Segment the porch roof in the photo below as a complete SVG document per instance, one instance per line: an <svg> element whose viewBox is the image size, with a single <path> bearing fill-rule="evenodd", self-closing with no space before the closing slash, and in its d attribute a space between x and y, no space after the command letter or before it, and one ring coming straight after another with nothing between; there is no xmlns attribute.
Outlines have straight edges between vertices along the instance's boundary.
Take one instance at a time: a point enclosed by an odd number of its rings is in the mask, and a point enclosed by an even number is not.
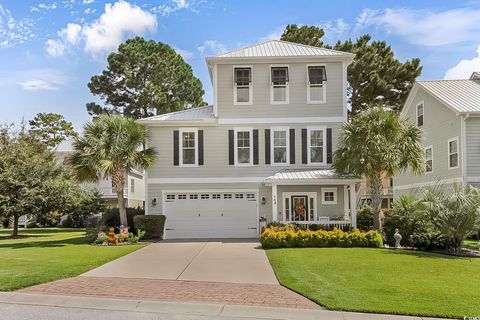
<svg viewBox="0 0 480 320"><path fill-rule="evenodd" d="M363 178L355 176L340 174L334 170L320 169L300 170L288 169L278 172L264 180L264 184L349 184L363 181Z"/></svg>

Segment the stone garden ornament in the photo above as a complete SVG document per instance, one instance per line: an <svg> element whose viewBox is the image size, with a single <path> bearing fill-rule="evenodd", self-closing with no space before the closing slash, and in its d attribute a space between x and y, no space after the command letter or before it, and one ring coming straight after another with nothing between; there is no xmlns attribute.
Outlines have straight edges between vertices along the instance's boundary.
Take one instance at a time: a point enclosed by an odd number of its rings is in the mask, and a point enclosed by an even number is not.
<svg viewBox="0 0 480 320"><path fill-rule="evenodd" d="M399 229L397 228L396 227L394 236L395 242L395 247L396 249L400 249L401 247L400 241L402 240L402 237L400 233L399 234Z"/></svg>

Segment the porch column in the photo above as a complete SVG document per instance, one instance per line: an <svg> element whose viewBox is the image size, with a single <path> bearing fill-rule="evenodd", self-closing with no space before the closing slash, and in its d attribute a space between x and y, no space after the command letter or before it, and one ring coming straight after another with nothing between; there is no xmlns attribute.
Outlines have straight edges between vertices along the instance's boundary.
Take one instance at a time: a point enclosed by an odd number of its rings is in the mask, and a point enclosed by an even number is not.
<svg viewBox="0 0 480 320"><path fill-rule="evenodd" d="M353 228L356 228L357 224L356 207L357 196L356 195L355 184L353 183L354 184L350 184L350 209L352 225Z"/></svg>
<svg viewBox="0 0 480 320"><path fill-rule="evenodd" d="M345 220L347 220L349 215L349 205L348 190L348 186L346 185L345 184L343 189L344 211L344 216Z"/></svg>
<svg viewBox="0 0 480 320"><path fill-rule="evenodd" d="M277 220L278 222L277 209L277 186L276 184L272 184L272 221L276 222Z"/></svg>

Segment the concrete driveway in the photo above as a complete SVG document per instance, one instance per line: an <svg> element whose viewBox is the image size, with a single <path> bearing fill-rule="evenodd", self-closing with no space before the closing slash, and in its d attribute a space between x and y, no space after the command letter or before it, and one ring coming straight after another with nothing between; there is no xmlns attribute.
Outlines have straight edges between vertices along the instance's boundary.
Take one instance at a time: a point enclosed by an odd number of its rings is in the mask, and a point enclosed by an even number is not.
<svg viewBox="0 0 480 320"><path fill-rule="evenodd" d="M260 245L257 241L243 240L216 240L214 241L168 241L152 244L144 248L92 270L82 275L84 277L105 277L154 279L235 283L268 284L279 284L265 254Z"/></svg>

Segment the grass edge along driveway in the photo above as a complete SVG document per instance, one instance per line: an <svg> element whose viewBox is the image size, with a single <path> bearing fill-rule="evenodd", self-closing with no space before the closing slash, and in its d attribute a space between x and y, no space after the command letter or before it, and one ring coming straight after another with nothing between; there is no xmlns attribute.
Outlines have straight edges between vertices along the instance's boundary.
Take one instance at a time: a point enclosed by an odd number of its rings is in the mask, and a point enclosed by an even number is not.
<svg viewBox="0 0 480 320"><path fill-rule="evenodd" d="M303 295L330 310L336 310L425 316L462 318L466 316L480 316L480 289L480 258L459 258L424 252L365 248L295 248L293 249L276 249L266 250L269 260L281 284Z"/></svg>
<svg viewBox="0 0 480 320"><path fill-rule="evenodd" d="M85 231L80 229L45 228L46 229L20 229L20 238L13 239L8 237L12 230L0 230L0 291L9 291L64 278L76 276L110 261L137 250L145 246L145 244L138 244L123 246L91 246L84 237Z"/></svg>

